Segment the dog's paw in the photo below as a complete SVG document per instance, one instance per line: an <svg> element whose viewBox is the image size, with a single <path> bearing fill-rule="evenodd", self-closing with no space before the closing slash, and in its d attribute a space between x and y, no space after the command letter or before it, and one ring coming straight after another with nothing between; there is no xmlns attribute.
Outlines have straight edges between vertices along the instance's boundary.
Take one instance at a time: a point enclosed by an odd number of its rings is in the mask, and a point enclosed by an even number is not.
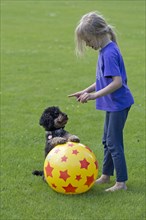
<svg viewBox="0 0 146 220"><path fill-rule="evenodd" d="M68 139L68 141L73 142L79 143L80 141L80 140L77 136L73 135L71 135Z"/></svg>
<svg viewBox="0 0 146 220"><path fill-rule="evenodd" d="M40 171L36 170L31 173L34 175L39 176L43 176L43 171Z"/></svg>
<svg viewBox="0 0 146 220"><path fill-rule="evenodd" d="M51 145L54 147L59 144L63 144L67 142L65 138L60 137L56 137L52 139Z"/></svg>

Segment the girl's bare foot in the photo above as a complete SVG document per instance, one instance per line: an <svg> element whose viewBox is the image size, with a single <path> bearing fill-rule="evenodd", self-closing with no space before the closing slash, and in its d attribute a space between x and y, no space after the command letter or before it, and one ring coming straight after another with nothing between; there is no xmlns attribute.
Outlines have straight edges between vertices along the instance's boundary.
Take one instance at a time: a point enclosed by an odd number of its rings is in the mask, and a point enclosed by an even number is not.
<svg viewBox="0 0 146 220"><path fill-rule="evenodd" d="M127 186L126 186L125 182L116 182L116 184L112 187L105 190L107 192L112 192L120 190L127 190Z"/></svg>
<svg viewBox="0 0 146 220"><path fill-rule="evenodd" d="M109 183L110 181L110 176L106 175L102 174L104 175L101 175L101 177L95 181L95 184L100 184Z"/></svg>

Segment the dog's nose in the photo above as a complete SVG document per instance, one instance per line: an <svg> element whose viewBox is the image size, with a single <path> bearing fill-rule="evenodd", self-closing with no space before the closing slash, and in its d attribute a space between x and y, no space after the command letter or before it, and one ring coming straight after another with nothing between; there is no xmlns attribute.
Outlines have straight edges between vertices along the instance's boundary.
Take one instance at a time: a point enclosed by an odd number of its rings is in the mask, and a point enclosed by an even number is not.
<svg viewBox="0 0 146 220"><path fill-rule="evenodd" d="M67 120L68 118L67 114L63 113L63 115Z"/></svg>

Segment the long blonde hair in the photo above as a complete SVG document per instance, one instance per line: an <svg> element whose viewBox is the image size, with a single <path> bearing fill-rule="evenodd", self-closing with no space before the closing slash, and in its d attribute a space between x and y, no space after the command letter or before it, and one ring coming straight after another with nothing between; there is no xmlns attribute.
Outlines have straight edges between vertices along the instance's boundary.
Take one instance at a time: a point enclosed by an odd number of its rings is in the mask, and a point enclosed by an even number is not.
<svg viewBox="0 0 146 220"><path fill-rule="evenodd" d="M77 55L81 55L84 53L85 45L85 41L82 39L84 39L88 36L92 36L91 37L95 36L99 36L104 35L108 33L110 36L111 40L117 44L116 35L113 29L113 27L106 22L103 16L96 12L89 12L83 16L79 22L79 23L75 30L75 37L76 49L76 53Z"/></svg>

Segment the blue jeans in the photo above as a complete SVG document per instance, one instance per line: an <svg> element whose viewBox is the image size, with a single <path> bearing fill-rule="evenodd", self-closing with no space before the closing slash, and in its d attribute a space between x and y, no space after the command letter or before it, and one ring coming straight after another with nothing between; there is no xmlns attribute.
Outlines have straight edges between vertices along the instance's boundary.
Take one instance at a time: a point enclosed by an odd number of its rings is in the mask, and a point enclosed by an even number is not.
<svg viewBox="0 0 146 220"><path fill-rule="evenodd" d="M124 152L123 135L123 131L124 127L130 108L128 108L121 111L115 112L106 112L106 115L104 127L104 133L103 137L104 151L103 171L103 174L110 176L112 176L114 172L114 168L116 172L116 181L119 182L123 182L127 180L128 178L127 174L127 170Z"/></svg>

